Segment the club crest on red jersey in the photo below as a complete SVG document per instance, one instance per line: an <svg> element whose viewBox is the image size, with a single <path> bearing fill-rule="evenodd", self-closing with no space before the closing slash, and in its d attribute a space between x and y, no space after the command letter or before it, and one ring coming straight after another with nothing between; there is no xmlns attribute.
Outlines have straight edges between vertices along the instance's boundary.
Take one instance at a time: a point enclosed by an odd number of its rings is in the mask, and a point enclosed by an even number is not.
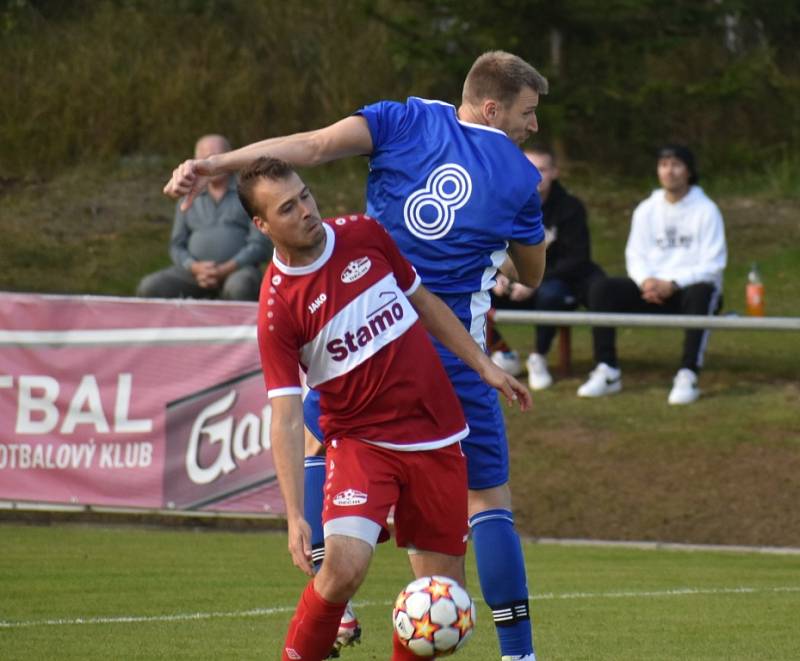
<svg viewBox="0 0 800 661"><path fill-rule="evenodd" d="M368 272L372 265L369 257L365 256L355 260L351 261L343 271L341 275L342 282L349 284L359 279Z"/></svg>

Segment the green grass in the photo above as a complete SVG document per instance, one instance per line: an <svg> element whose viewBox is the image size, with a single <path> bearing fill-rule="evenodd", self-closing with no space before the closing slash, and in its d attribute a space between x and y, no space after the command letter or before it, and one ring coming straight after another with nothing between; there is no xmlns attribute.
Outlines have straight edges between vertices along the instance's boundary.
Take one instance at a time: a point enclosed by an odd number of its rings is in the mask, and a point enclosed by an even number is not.
<svg viewBox="0 0 800 661"><path fill-rule="evenodd" d="M690 407L670 407L666 400L680 354L681 332L673 330L621 329L618 348L623 372L623 392L610 398L583 400L575 392L592 368L589 329L573 329L573 374L567 378L557 377L554 388L534 394L534 410L525 414L506 408L512 460L512 479L519 526L529 534L542 536L748 544L800 545L800 516L796 504L800 495L800 433L796 417L800 406L800 385L797 380L800 337L796 334L720 331L712 335L706 368L701 377L702 398ZM532 346L532 329L517 326L506 329L507 338L524 352Z"/></svg>
<svg viewBox="0 0 800 661"><path fill-rule="evenodd" d="M0 657L10 661L34 659L277 659L286 626L306 579L290 563L284 534L70 526L34 527L5 524L0 529L0 585L4 586L0 609ZM800 652L795 617L800 610L800 556L525 544L540 661L674 659L709 660L794 660ZM391 602L410 576L404 553L389 544L380 546L368 578L357 597L358 615L364 626L364 643L342 656L353 661L386 660L389 648ZM477 633L457 658L478 661L498 658L493 627L486 606L480 600ZM473 560L467 559L472 597L479 598Z"/></svg>

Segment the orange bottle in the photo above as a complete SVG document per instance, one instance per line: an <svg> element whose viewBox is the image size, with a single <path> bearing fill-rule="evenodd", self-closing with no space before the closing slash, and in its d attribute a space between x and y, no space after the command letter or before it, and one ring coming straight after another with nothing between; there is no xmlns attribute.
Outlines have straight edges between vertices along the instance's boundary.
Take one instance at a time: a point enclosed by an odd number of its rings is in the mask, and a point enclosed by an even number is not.
<svg viewBox="0 0 800 661"><path fill-rule="evenodd" d="M748 316L764 316L764 285L761 279L757 265L753 263L747 279L746 292L746 308Z"/></svg>

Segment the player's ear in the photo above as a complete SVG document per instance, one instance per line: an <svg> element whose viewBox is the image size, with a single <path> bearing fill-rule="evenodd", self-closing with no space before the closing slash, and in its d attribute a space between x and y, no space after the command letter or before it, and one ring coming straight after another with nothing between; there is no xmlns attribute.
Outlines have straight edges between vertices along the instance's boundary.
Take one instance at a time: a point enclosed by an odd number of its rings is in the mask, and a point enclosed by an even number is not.
<svg viewBox="0 0 800 661"><path fill-rule="evenodd" d="M485 99L481 105L481 113L486 124L492 126L497 118L498 108L498 103L492 99Z"/></svg>
<svg viewBox="0 0 800 661"><path fill-rule="evenodd" d="M269 236L269 230L267 221L259 216L255 215L252 220L257 229L264 235Z"/></svg>

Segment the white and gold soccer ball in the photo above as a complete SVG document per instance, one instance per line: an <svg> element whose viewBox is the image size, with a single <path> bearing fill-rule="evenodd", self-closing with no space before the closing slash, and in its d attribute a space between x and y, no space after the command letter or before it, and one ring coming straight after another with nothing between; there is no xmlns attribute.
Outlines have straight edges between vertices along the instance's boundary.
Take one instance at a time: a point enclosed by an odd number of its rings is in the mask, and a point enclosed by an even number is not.
<svg viewBox="0 0 800 661"><path fill-rule="evenodd" d="M418 656L425 657L446 656L461 648L472 635L476 621L476 609L468 593L453 579L441 576L430 576L414 580L398 595L393 611L393 622L400 641Z"/></svg>

